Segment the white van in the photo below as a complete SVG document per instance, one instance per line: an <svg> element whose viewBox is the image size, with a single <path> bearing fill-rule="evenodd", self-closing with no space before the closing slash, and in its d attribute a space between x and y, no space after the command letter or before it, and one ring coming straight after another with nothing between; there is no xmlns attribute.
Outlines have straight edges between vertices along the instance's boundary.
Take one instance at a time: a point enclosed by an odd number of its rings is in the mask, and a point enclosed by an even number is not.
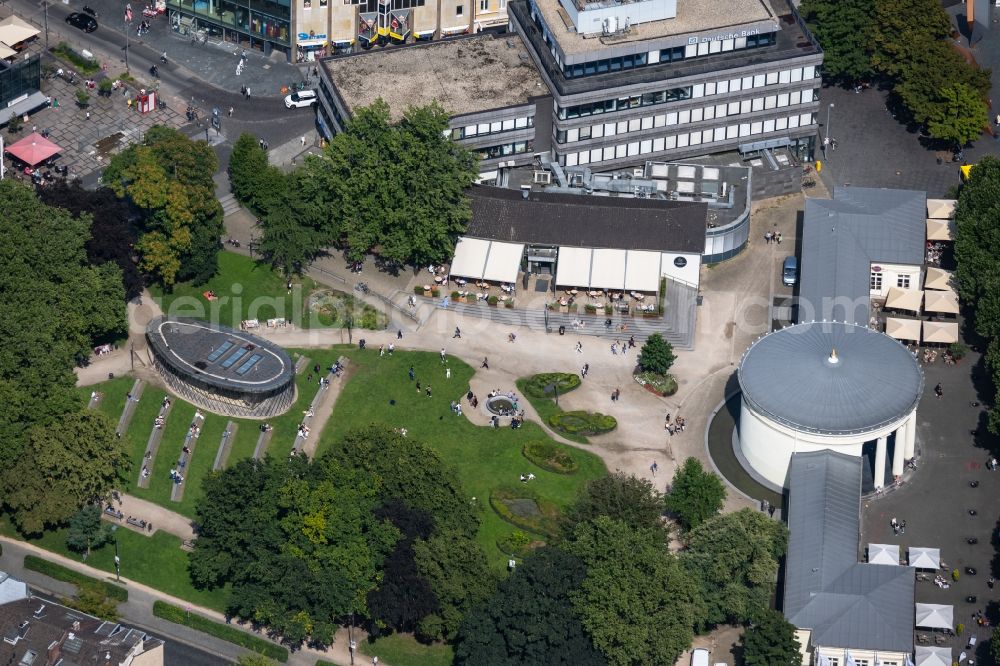
<svg viewBox="0 0 1000 666"><path fill-rule="evenodd" d="M709 651L702 648L697 648L691 651L691 655L690 666L710 666Z"/></svg>

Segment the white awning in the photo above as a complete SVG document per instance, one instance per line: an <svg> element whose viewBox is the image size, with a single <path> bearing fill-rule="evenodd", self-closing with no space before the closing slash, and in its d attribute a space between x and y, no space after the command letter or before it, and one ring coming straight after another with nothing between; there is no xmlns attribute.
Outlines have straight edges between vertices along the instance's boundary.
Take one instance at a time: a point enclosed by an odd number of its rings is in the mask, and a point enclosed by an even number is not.
<svg viewBox="0 0 1000 666"><path fill-rule="evenodd" d="M917 645L915 648L915 666L950 666L954 663L952 647L928 646Z"/></svg>
<svg viewBox="0 0 1000 666"><path fill-rule="evenodd" d="M627 250L611 249L594 249L591 279L589 286L602 289L608 289L623 290L625 283L625 278L627 254Z"/></svg>
<svg viewBox="0 0 1000 666"><path fill-rule="evenodd" d="M14 15L12 15L0 22L0 42L9 46L13 46L37 35L41 32L26 21Z"/></svg>
<svg viewBox="0 0 1000 666"><path fill-rule="evenodd" d="M0 58L5 60L12 57L16 56L17 52L13 49L8 47L6 44L0 43Z"/></svg>
<svg viewBox="0 0 1000 666"><path fill-rule="evenodd" d="M936 343L949 344L958 342L959 330L957 322L939 322L923 321L923 343Z"/></svg>
<svg viewBox="0 0 1000 666"><path fill-rule="evenodd" d="M921 603L915 604L915 626L921 628L928 628L953 629L953 606L949 605Z"/></svg>
<svg viewBox="0 0 1000 666"><path fill-rule="evenodd" d="M868 545L868 563L872 564L889 565L899 565L900 548L898 544L878 544L872 543Z"/></svg>
<svg viewBox="0 0 1000 666"><path fill-rule="evenodd" d="M896 287L891 287L888 292L885 304L885 308L908 310L908 311L919 312L923 294L923 290L906 290Z"/></svg>
<svg viewBox="0 0 1000 666"><path fill-rule="evenodd" d="M927 569L938 570L940 567L940 550L937 548L915 547L910 546L908 550L908 554L909 566L919 569Z"/></svg>
<svg viewBox="0 0 1000 666"><path fill-rule="evenodd" d="M464 237L459 237L456 246L455 252L450 271L451 276L470 278L478 280L482 278L491 241Z"/></svg>
<svg viewBox="0 0 1000 666"><path fill-rule="evenodd" d="M928 241L951 241L955 240L955 232L956 226L954 220L934 219L928 218L926 221L926 237Z"/></svg>
<svg viewBox="0 0 1000 666"><path fill-rule="evenodd" d="M924 285L924 289L939 290L949 290L951 287L953 276L952 272L934 267L927 267Z"/></svg>
<svg viewBox="0 0 1000 666"><path fill-rule="evenodd" d="M492 241L490 245L482 277L486 280L510 283L514 283L517 279L525 245Z"/></svg>
<svg viewBox="0 0 1000 666"><path fill-rule="evenodd" d="M951 199L927 199L927 217L937 219L953 219L957 202L957 200Z"/></svg>
<svg viewBox="0 0 1000 666"><path fill-rule="evenodd" d="M959 310L959 303L957 294L949 289L945 291L927 291L924 308L928 312L958 314Z"/></svg>
<svg viewBox="0 0 1000 666"><path fill-rule="evenodd" d="M558 252L558 260L556 278L556 286L577 287L591 287L591 270L593 250L588 248L565 247L561 246Z"/></svg>
<svg viewBox="0 0 1000 666"><path fill-rule="evenodd" d="M921 324L920 320L912 319L886 318L885 331L886 335L898 340L907 340L919 342L921 333Z"/></svg>
<svg viewBox="0 0 1000 666"><path fill-rule="evenodd" d="M627 251L627 258L624 289L629 291L652 292L658 292L661 273L660 267L661 257L660 252L640 251Z"/></svg>

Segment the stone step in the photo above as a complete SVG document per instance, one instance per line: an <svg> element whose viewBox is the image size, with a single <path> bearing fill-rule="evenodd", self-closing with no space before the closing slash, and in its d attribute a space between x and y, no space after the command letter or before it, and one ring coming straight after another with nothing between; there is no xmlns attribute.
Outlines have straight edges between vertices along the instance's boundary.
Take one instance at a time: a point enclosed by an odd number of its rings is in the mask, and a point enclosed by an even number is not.
<svg viewBox="0 0 1000 666"><path fill-rule="evenodd" d="M235 196L230 193L219 198L219 201L223 208L224 216L227 216L238 211L242 208L241 204L236 200Z"/></svg>

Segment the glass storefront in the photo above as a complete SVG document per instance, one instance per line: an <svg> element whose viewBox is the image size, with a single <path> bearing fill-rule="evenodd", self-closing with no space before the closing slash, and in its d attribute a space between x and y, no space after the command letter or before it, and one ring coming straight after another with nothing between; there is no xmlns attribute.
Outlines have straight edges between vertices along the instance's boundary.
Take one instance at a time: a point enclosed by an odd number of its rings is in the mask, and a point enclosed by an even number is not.
<svg viewBox="0 0 1000 666"><path fill-rule="evenodd" d="M174 30L184 33L193 30L204 30L229 42L239 44L248 48L257 48L269 53L273 48L288 53L291 39L290 25L291 17L290 0L168 0L168 8L171 12L171 25Z"/></svg>
<svg viewBox="0 0 1000 666"><path fill-rule="evenodd" d="M38 56L33 56L26 60L9 64L4 62L0 67L0 105L6 106L9 102L25 95L29 95L40 90L40 62Z"/></svg>

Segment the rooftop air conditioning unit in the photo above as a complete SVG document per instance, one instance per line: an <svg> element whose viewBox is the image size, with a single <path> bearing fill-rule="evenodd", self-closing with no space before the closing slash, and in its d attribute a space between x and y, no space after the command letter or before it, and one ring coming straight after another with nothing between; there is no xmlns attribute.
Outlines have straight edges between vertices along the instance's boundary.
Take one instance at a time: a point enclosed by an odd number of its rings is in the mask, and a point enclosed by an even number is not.
<svg viewBox="0 0 1000 666"><path fill-rule="evenodd" d="M533 171L533 184L547 185L551 184L552 173L546 171Z"/></svg>
<svg viewBox="0 0 1000 666"><path fill-rule="evenodd" d="M583 174L573 174L570 182L571 186L578 187L582 187L584 184L584 178Z"/></svg>
<svg viewBox="0 0 1000 666"><path fill-rule="evenodd" d="M639 178L643 177L644 173L644 168L640 168L636 167L638 168L634 168L632 174L633 178Z"/></svg>

